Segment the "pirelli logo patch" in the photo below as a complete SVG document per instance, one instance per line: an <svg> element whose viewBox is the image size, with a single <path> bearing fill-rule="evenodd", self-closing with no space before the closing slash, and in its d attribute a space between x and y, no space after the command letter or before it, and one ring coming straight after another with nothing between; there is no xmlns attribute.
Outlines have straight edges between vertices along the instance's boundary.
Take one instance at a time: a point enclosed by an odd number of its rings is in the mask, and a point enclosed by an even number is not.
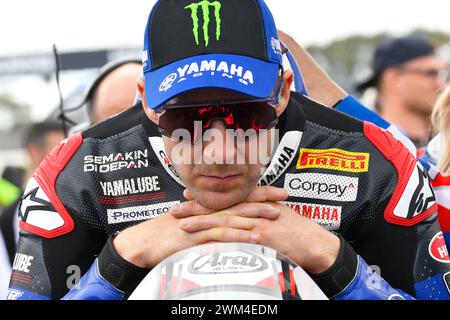
<svg viewBox="0 0 450 320"><path fill-rule="evenodd" d="M357 173L368 172L370 154L361 152L351 152L335 148L322 150L314 149L300 149L300 155L297 164L297 169L302 169L315 168Z"/></svg>

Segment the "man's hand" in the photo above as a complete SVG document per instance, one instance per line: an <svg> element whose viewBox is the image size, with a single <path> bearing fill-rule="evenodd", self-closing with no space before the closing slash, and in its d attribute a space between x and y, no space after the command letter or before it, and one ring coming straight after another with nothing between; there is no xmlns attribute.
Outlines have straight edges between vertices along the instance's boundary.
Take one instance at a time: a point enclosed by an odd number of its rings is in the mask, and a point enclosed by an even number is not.
<svg viewBox="0 0 450 320"><path fill-rule="evenodd" d="M186 231L180 227L180 218L175 216L178 211L182 217L185 209L198 214L208 214L210 210L200 206L194 201L190 201L181 205L175 206L171 209L172 214L166 214L159 217L142 223L122 231L114 240L114 245L119 255L129 262L141 267L152 268L172 254L181 250L205 243L217 241L222 242L236 242L257 243L259 238L258 233L250 231L252 227L250 218L260 218L266 220L272 220L278 218L281 212L276 208L262 202L282 200L287 197L286 192L275 189L271 192L266 192L261 188L252 194L255 203L241 206L242 211L235 209L235 214L241 216L240 224L235 227L226 227L230 224L225 221L213 223L210 228L204 227L197 231ZM215 215L215 219L222 217L226 219L230 215Z"/></svg>
<svg viewBox="0 0 450 320"><path fill-rule="evenodd" d="M286 190L269 187L257 187L244 204L242 203L228 209L215 212L202 206L195 201L191 200L171 210L172 215L181 219L179 223L181 228L185 231L193 234L207 230L221 229L226 230L244 230L252 234L251 241L239 241L258 243L273 248L284 254L306 270L312 273L320 273L328 269L336 260L340 246L339 238L312 221L300 216L289 208L274 201L281 201L287 198ZM230 242L224 237L218 237L215 241ZM184 195L188 200L193 198L187 190ZM264 210L266 214L258 214L259 210ZM273 213L266 206L273 208Z"/></svg>

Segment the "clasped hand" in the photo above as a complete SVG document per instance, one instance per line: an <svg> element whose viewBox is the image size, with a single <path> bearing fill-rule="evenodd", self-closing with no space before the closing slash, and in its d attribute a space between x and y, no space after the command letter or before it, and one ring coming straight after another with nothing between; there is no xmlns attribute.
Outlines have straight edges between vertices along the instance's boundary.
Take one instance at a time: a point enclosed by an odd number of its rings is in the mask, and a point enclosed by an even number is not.
<svg viewBox="0 0 450 320"><path fill-rule="evenodd" d="M151 268L175 252L201 244L213 242L239 242L261 244L272 248L284 254L306 270L313 273L319 273L329 268L335 261L339 251L340 242L338 237L324 229L313 221L296 214L293 210L279 202L287 199L288 193L283 189L267 186L256 188L245 202L223 210L217 211L206 208L193 199L189 191L185 190L184 195L188 201L172 207L169 213L129 228L120 233L114 240L114 245L118 253L125 259L132 263L141 267Z"/></svg>

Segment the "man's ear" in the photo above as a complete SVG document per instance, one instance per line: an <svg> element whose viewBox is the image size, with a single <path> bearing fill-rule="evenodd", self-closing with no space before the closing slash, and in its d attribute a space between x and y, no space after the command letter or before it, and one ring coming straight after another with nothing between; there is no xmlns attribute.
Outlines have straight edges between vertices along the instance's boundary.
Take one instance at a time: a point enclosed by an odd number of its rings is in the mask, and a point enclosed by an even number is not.
<svg viewBox="0 0 450 320"><path fill-rule="evenodd" d="M147 102L146 103L145 86L145 81L142 75L138 77L137 82L137 89L141 96L143 109L148 118L154 123L158 125L159 121L158 117L155 111L149 108Z"/></svg>
<svg viewBox="0 0 450 320"><path fill-rule="evenodd" d="M31 143L26 145L26 150L27 152L33 167L37 167L41 161L42 159L40 148L38 145Z"/></svg>
<svg viewBox="0 0 450 320"><path fill-rule="evenodd" d="M281 115L285 110L288 104L290 97L290 89L292 84L294 80L294 75L292 71L290 70L286 70L283 75L283 82L280 94L279 101L279 102L276 108L277 117L281 116Z"/></svg>
<svg viewBox="0 0 450 320"><path fill-rule="evenodd" d="M137 90L139 93L141 97L142 102L143 106L144 104L147 105L146 101L145 90L145 81L143 75L139 75L136 81Z"/></svg>
<svg viewBox="0 0 450 320"><path fill-rule="evenodd" d="M382 86L383 86L390 89L391 90L398 87L399 81L399 77L401 73L398 69L394 68L389 68L385 70L381 76L382 82Z"/></svg>

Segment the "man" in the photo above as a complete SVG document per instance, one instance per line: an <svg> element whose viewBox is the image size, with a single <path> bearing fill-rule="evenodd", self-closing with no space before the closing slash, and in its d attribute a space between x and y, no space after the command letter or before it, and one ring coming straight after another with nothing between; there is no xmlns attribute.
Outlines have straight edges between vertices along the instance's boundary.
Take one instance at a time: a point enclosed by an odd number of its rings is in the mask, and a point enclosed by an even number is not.
<svg viewBox="0 0 450 320"><path fill-rule="evenodd" d="M420 298L448 298L443 275L450 270L448 265L430 257L426 248L440 230L435 216L436 206L428 181L409 152L387 133L369 124L360 122L325 107L289 90L293 79L292 72L282 70L282 51L271 14L263 1L251 0L203 1L199 2L159 0L153 9L146 30L144 56L144 78L138 79L138 89L143 99L142 103L116 117L71 138L57 148L37 170L29 184L21 205L21 241L18 252L26 262L19 274L29 276L27 282L11 281L9 299L122 299L127 297L152 267L179 250L212 241L260 243L282 252L310 273L325 293L334 299L406 299L411 294ZM83 275L77 286L69 288L70 270L77 266ZM366 263L378 265L389 284L372 272ZM275 148L271 147L276 131L281 139ZM252 161L254 154L260 154L262 161ZM265 162L265 152L272 156Z"/></svg>
<svg viewBox="0 0 450 320"><path fill-rule="evenodd" d="M64 139L64 134L62 130L61 126L58 122L50 121L44 121L32 125L28 131L25 141L25 150L29 158L30 163L29 167L29 171L33 172L50 152Z"/></svg>
<svg viewBox="0 0 450 320"><path fill-rule="evenodd" d="M142 64L140 60L129 58L124 58L112 61L103 66L95 79L90 86L84 99L80 106L86 106L88 118L88 121L83 122L71 128L70 134L74 134L86 129L90 126L120 113L126 110L131 106L135 104L136 92L136 80L140 73Z"/></svg>
<svg viewBox="0 0 450 320"><path fill-rule="evenodd" d="M405 134L418 146L424 146L428 142L431 122L430 116L439 92L445 84L448 74L448 66L436 56L432 44L424 38L416 36L408 36L410 37L392 38L384 41L376 48L372 64L373 74L369 79L359 85L358 89L362 91L370 87L376 87L378 92L376 103L376 109L384 119L404 130Z"/></svg>
<svg viewBox="0 0 450 320"><path fill-rule="evenodd" d="M91 86L86 97L86 101L88 104L88 114L91 125L106 119L129 108L133 104L136 93L136 80L141 72L142 65L140 61L135 59L122 59L108 64L103 67L101 72Z"/></svg>

